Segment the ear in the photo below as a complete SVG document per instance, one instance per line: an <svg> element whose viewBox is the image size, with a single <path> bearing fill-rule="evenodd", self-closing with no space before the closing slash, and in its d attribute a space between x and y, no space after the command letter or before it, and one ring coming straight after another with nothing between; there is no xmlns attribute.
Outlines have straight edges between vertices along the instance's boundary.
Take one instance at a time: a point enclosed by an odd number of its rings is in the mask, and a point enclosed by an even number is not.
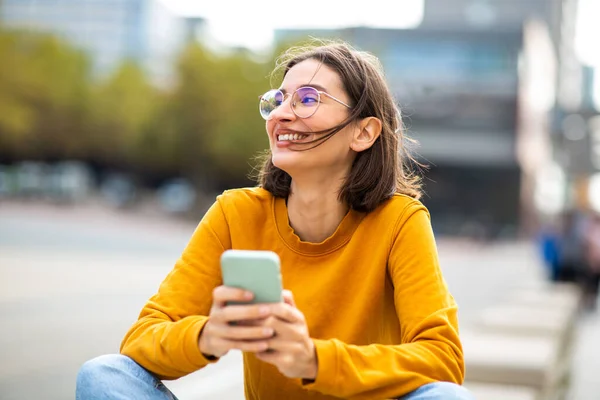
<svg viewBox="0 0 600 400"><path fill-rule="evenodd" d="M381 120L375 117L368 117L361 120L358 124L357 129L353 136L349 147L356 152L361 152L370 148L380 135L382 130L382 124Z"/></svg>

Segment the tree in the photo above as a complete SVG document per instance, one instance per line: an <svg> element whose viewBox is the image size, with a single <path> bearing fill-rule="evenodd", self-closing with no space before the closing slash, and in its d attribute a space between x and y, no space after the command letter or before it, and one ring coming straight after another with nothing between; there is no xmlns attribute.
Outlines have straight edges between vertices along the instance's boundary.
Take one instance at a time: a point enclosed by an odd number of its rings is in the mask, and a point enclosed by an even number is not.
<svg viewBox="0 0 600 400"><path fill-rule="evenodd" d="M83 126L89 76L87 58L83 53L74 49L53 36L21 32L0 32L0 137L4 138L1 143L6 152L17 158L67 157L80 155L83 149L84 139L77 135Z"/></svg>
<svg viewBox="0 0 600 400"><path fill-rule="evenodd" d="M86 55L52 36L22 32L0 32L0 157L10 157L15 160L30 158L46 160L77 158L108 168L133 173L147 182L156 183L173 176L184 176L192 180L200 189L215 190L248 183L247 177L253 166L253 157L268 146L264 123L258 112L258 96L270 88L269 69L273 64L258 62L249 51L239 49L225 54L214 54L195 42L186 48L180 56L177 66L177 83L171 90L160 90L152 85L140 67L128 60L107 79L100 81L93 80Z"/></svg>
<svg viewBox="0 0 600 400"><path fill-rule="evenodd" d="M249 161L257 150L265 148L266 142L263 122L258 114L258 96L268 88L265 66L251 60L249 56L243 52L219 56L212 54L198 44L193 44L183 53L178 66L179 76L179 83L173 96L172 116L174 119L171 130L179 136L177 147L181 158L181 169L196 182L211 188L219 187L228 182L247 182L245 178L250 169Z"/></svg>
<svg viewBox="0 0 600 400"><path fill-rule="evenodd" d="M267 64L260 64L251 60L250 56L243 51L222 60L222 66L219 70L220 74L218 82L222 82L226 94L222 97L225 101L221 108L223 115L214 131L210 143L210 150L214 164L222 173L222 180L234 184L243 182L253 166L253 159L256 154L268 148L268 141L265 130L265 122L260 116L258 110L259 96L269 89L268 72Z"/></svg>
<svg viewBox="0 0 600 400"><path fill-rule="evenodd" d="M146 132L154 114L158 112L161 105L160 100L160 93L151 85L142 69L135 62L127 61L107 80L93 87L89 113L90 147L95 153L90 155L101 163L114 167L134 171L138 170L146 153L143 147L146 140Z"/></svg>

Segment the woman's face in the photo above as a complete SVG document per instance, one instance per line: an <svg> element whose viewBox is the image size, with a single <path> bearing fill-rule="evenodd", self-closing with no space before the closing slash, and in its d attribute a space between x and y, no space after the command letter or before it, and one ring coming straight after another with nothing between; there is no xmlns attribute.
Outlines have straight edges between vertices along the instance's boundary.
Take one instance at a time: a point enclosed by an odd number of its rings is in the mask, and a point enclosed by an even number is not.
<svg viewBox="0 0 600 400"><path fill-rule="evenodd" d="M349 125L318 146L305 151L298 151L315 146L315 143L309 144L301 144L313 141L324 135L312 133L335 128L348 117L350 110L342 104L321 93L319 107L314 114L307 118L300 118L293 113L290 102L291 95L297 89L304 86L310 86L327 93L349 105L350 101L337 72L313 59L308 59L297 64L288 71L280 87L281 91L286 94L284 102L272 112L271 116L266 125L274 165L290 174L293 178L301 174L317 172L328 175L348 172L356 155L350 147L354 124Z"/></svg>

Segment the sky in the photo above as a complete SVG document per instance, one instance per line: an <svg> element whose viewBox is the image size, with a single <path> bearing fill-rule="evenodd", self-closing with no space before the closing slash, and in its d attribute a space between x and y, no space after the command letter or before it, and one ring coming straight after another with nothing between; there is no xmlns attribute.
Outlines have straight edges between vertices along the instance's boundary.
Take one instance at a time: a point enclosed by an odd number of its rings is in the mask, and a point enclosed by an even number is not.
<svg viewBox="0 0 600 400"><path fill-rule="evenodd" d="M224 45L242 46L257 50L267 48L272 42L274 28L332 28L358 25L385 28L413 28L419 25L423 17L424 0L397 0L392 3L388 0L369 0L366 8L363 2L351 2L347 0L330 0L317 2L311 1L300 3L293 1L281 1L276 3L259 1L205 0L161 0L163 4L180 15L205 17L208 21L208 32L212 39ZM393 12L381 11L390 9L390 4L394 4Z"/></svg>
<svg viewBox="0 0 600 400"><path fill-rule="evenodd" d="M575 46L576 52L583 63L600 67L600 45L598 44L600 36L600 25L598 19L600 15L600 0L579 0L577 12Z"/></svg>

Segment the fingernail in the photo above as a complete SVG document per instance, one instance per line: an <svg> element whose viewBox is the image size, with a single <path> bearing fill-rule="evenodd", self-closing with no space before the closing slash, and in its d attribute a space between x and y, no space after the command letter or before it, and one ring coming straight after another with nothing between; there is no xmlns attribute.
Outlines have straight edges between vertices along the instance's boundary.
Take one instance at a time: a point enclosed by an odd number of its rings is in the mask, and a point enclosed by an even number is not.
<svg viewBox="0 0 600 400"><path fill-rule="evenodd" d="M263 331L264 335L267 336L272 336L274 332L272 328L265 328Z"/></svg>
<svg viewBox="0 0 600 400"><path fill-rule="evenodd" d="M253 293L251 292L245 292L244 295L245 298L248 299L252 299L253 297Z"/></svg>
<svg viewBox="0 0 600 400"><path fill-rule="evenodd" d="M259 312L261 315L265 315L269 314L270 310L268 306L263 306L259 308Z"/></svg>

